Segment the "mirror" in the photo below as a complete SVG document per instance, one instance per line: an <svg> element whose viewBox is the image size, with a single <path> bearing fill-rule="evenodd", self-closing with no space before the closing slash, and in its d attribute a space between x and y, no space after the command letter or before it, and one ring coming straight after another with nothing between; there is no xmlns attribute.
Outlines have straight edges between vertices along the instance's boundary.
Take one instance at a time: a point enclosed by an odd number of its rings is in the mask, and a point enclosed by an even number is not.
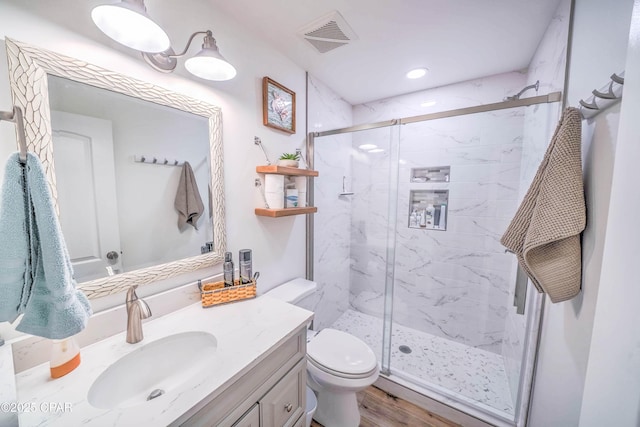
<svg viewBox="0 0 640 427"><path fill-rule="evenodd" d="M213 265L222 261L226 246L222 162L221 113L218 107L67 57L22 43L7 38L6 44L9 61L11 90L14 102L24 109L28 149L40 157L48 177L79 286L91 299L122 291L132 284L142 285ZM193 225L178 223L178 212L174 206L184 162L189 161L193 172L189 196L199 195L202 203L200 216Z"/></svg>
<svg viewBox="0 0 640 427"><path fill-rule="evenodd" d="M208 251L213 234L209 192L210 174L208 123L206 118L111 91L49 75L48 82L54 161L58 194L59 218L77 281L82 282L194 256ZM193 225L178 226L178 212L173 205L179 186L183 164L186 160L191 166L196 182L190 189L194 198L199 198L203 210Z"/></svg>

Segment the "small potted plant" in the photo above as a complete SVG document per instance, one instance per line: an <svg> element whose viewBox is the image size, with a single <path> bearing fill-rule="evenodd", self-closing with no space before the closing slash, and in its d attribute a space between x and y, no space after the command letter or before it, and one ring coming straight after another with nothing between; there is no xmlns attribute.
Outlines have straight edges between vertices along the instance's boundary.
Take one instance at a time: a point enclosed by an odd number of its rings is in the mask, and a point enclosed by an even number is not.
<svg viewBox="0 0 640 427"><path fill-rule="evenodd" d="M297 168L299 165L299 154L297 153L283 153L280 157L278 161L278 165L280 166L289 167L293 167Z"/></svg>

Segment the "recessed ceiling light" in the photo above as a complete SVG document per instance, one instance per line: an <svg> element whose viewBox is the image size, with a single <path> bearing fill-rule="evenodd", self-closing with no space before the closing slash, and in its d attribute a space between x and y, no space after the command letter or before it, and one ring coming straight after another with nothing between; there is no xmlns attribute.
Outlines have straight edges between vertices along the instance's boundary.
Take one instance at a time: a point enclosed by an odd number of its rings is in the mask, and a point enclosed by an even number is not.
<svg viewBox="0 0 640 427"><path fill-rule="evenodd" d="M421 107L430 107L435 105L436 103L436 101L434 100L429 100L431 101L426 101L422 103L421 102Z"/></svg>
<svg viewBox="0 0 640 427"><path fill-rule="evenodd" d="M378 148L370 150L367 152L372 153L379 153L384 152L384 149Z"/></svg>
<svg viewBox="0 0 640 427"><path fill-rule="evenodd" d="M365 150L369 150L377 148L377 145L373 144L363 144L359 146L360 149Z"/></svg>
<svg viewBox="0 0 640 427"><path fill-rule="evenodd" d="M410 71L406 74L406 77L411 79L415 79L420 78L426 75L428 69L424 68L418 68Z"/></svg>

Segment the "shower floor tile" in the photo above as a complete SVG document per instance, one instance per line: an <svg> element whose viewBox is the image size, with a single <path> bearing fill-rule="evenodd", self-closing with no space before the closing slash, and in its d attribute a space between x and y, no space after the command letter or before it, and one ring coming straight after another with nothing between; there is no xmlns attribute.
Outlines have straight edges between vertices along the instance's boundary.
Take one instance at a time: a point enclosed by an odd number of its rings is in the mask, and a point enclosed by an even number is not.
<svg viewBox="0 0 640 427"><path fill-rule="evenodd" d="M400 325L394 325L392 336L391 369L393 373L405 373L438 388L444 388L449 392L488 406L510 415L515 414L502 355L475 348ZM358 337L367 343L376 354L378 361L381 361L382 333L383 324L382 319L349 309L333 323L332 328L347 332ZM407 354L400 351L400 345L409 347L412 352Z"/></svg>

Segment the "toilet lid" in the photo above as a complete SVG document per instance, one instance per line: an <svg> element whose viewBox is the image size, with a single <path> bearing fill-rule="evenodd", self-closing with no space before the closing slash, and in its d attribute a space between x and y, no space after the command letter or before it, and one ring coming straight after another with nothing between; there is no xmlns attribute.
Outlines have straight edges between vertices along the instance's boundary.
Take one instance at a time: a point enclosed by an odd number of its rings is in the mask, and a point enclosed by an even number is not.
<svg viewBox="0 0 640 427"><path fill-rule="evenodd" d="M323 329L310 341L307 347L308 357L312 359L318 364L327 368L333 371L349 374L365 374L374 370L377 366L377 361L375 355L368 345L361 340L354 336L344 332L332 329Z"/></svg>

